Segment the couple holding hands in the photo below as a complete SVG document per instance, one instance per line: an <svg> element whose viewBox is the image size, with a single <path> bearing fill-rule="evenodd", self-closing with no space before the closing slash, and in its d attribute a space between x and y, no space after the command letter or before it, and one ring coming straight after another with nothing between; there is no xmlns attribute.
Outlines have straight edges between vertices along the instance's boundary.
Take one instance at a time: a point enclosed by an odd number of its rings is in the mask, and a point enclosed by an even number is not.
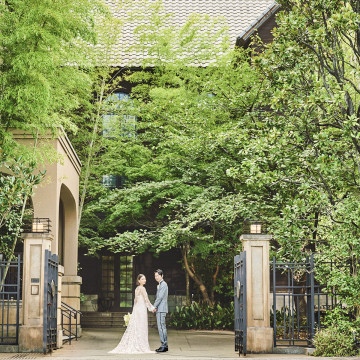
<svg viewBox="0 0 360 360"><path fill-rule="evenodd" d="M161 342L161 346L154 351L159 352L164 352L168 351L167 334L165 318L168 311L167 299L168 297L168 288L167 284L163 279L163 271L159 269L155 271L155 279L158 283L156 297L155 301L153 305L150 302L144 285L146 284L146 277L142 274L138 274L136 282L137 286L135 290L135 297L133 309L128 326L119 344L111 351L108 353L119 354L127 354L154 353L150 349L148 338L148 320L147 309L152 312L156 313L157 325Z"/></svg>

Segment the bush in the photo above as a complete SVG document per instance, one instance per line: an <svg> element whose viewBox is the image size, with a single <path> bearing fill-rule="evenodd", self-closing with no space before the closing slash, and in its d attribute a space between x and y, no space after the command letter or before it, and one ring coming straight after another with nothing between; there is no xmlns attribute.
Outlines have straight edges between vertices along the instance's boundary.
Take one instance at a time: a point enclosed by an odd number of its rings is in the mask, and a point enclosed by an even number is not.
<svg viewBox="0 0 360 360"><path fill-rule="evenodd" d="M190 307L184 306L180 308L176 306L176 310L170 314L169 326L179 329L201 329L205 330L220 329L220 330L229 329L233 330L234 326L234 308L233 303L226 307L221 307L219 304L212 307L206 304L193 303Z"/></svg>
<svg viewBox="0 0 360 360"><path fill-rule="evenodd" d="M360 317L356 318L350 308L345 307L337 306L327 313L324 320L323 325L328 328L332 328L334 327L340 330L340 332L354 332L355 330L360 328ZM357 337L360 334L356 334Z"/></svg>
<svg viewBox="0 0 360 360"><path fill-rule="evenodd" d="M316 333L314 341L315 349L314 356L334 357L353 356L358 354L354 337L353 333L350 331L343 331L337 327L333 327L320 330Z"/></svg>
<svg viewBox="0 0 360 360"><path fill-rule="evenodd" d="M356 355L360 352L357 347L357 342L359 338L359 333L357 330L360 326L360 318L356 318L352 313L350 308L337 306L326 314L325 318L322 324L325 328L316 333L314 341L315 349L314 355L321 356L349 356Z"/></svg>

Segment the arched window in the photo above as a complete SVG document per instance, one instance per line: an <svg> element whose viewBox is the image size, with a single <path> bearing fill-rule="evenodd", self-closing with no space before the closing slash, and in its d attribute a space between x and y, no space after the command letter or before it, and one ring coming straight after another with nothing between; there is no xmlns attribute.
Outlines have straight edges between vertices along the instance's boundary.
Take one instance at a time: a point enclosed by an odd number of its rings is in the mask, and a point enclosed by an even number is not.
<svg viewBox="0 0 360 360"><path fill-rule="evenodd" d="M115 138L118 136L128 137L132 137L136 135L136 117L137 116L125 113L128 111L131 111L132 101L130 98L130 95L122 92L113 92L106 100L107 114L103 115L103 136L107 138Z"/></svg>

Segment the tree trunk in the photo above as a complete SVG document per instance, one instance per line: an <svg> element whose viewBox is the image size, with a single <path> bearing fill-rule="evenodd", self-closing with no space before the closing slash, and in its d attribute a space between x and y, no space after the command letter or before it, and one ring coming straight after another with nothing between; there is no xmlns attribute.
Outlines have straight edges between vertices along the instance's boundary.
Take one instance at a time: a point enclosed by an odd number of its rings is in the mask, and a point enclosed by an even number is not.
<svg viewBox="0 0 360 360"><path fill-rule="evenodd" d="M215 273L213 274L212 278L213 282L212 280L211 296L211 300L214 305L215 302L215 298L214 289L216 285L218 273L219 273L219 264L217 264Z"/></svg>
<svg viewBox="0 0 360 360"><path fill-rule="evenodd" d="M2 291L4 286L6 277L10 266L10 262L13 256L16 246L18 238L23 221L24 213L25 213L26 205L28 197L28 194L25 194L21 214L18 226L17 227L16 232L14 237L14 241L8 258L8 261L4 270L2 278L0 280L0 292ZM34 153L35 155L35 150L37 146L38 142L38 135L39 131L37 131L34 144ZM29 194L31 194L31 190L30 189Z"/></svg>
<svg viewBox="0 0 360 360"><path fill-rule="evenodd" d="M297 301L294 302L296 313L300 322L301 322L301 319L305 318L307 313L307 308L306 297L305 292L306 294L306 274L304 274L298 281L297 286L299 286L299 288L294 288L293 293L297 295L296 297Z"/></svg>
<svg viewBox="0 0 360 360"><path fill-rule="evenodd" d="M186 270L185 272L186 288L186 305L189 306L191 305L190 288L190 279L189 274Z"/></svg>
<svg viewBox="0 0 360 360"><path fill-rule="evenodd" d="M4 286L6 277L10 266L10 262L13 256L17 242L17 241L20 231L22 223L26 205L27 200L28 196L26 195L24 199L19 225L17 228L13 243L8 260L8 261L4 270L3 275L1 279L0 288L0 292L2 291Z"/></svg>
<svg viewBox="0 0 360 360"><path fill-rule="evenodd" d="M95 121L93 129L91 141L90 141L88 154L85 169L85 174L82 192L79 205L78 222L78 230L80 227L81 218L86 194L87 186L90 175L91 159L92 161L95 141L98 129L98 126L100 117L100 113L102 105L106 83L105 82L105 78L103 78L100 92L100 96L97 108L97 112L96 114Z"/></svg>
<svg viewBox="0 0 360 360"><path fill-rule="evenodd" d="M204 302L213 307L213 303L210 298L208 294L208 292L204 283L203 282L201 277L195 273L194 269L195 268L191 269L188 262L188 252L187 248L182 248L182 252L185 268L190 277L194 280L195 283L199 288L202 295L203 299Z"/></svg>

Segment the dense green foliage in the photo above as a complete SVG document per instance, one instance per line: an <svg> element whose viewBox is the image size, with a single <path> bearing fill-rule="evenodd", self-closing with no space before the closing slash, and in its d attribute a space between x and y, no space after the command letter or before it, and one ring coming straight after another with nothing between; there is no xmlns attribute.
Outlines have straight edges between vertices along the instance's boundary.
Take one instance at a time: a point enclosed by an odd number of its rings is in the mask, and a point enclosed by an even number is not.
<svg viewBox="0 0 360 360"><path fill-rule="evenodd" d="M352 332L348 330L344 332L338 327L334 326L334 327L323 329L316 333L314 341L315 349L313 356L335 357L355 356L359 354L359 352L356 348L355 343L354 336Z"/></svg>
<svg viewBox="0 0 360 360"><path fill-rule="evenodd" d="M270 81L266 91L271 95L269 103L272 110L269 115L274 127L270 125L269 140L272 135L276 143L275 147L266 146L268 163L275 171L264 171L264 177L271 175L270 184L279 184L286 191L282 199L280 218L272 221L272 231L277 244L275 249L282 258L300 261L308 251L318 251L317 260L335 260L338 266L331 270L324 265L318 272L320 281L339 294L340 301L346 304L355 317L359 316L359 300L360 286L358 272L360 250L359 198L359 103L358 99L360 74L358 64L360 50L358 41L360 17L358 1L325 2L315 0L311 1L281 1L284 11L277 17L278 27L275 32L275 40L258 63L260 72ZM263 167L264 155L254 161Z"/></svg>
<svg viewBox="0 0 360 360"><path fill-rule="evenodd" d="M86 0L78 1L68 0L60 2L26 0L26 1L12 0L0 3L0 95L0 146L16 147L16 143L12 141L12 136L8 129L13 128L29 131L35 138L40 134L51 131L55 132L58 127L62 126L66 129L74 130L73 118L77 116L75 110L91 97L90 88L91 80L85 69L89 65L86 52L89 43L96 43L96 34L94 24L94 17L101 12L100 2Z"/></svg>
<svg viewBox="0 0 360 360"><path fill-rule="evenodd" d="M285 260L302 260L308 252L318 251L322 260L332 259L350 265L344 272L321 270L327 285L340 293L341 299L358 315L360 283L357 276L359 254L359 152L358 87L359 71L358 26L360 22L358 2L299 1L282 1L282 12L277 16L278 28L274 31L275 39L262 53L228 49L225 29L219 30L224 40L216 43L214 35L202 38L198 24L216 34L211 18L192 17L182 29L159 25L167 16L152 14L152 19L161 30L155 34L147 27L137 29L140 43L149 50L151 69L125 75L132 87L132 101L116 106L119 121L114 123L114 136L99 139L99 151L91 177L80 233L81 242L93 253L105 247L115 252L165 251L173 247L182 248L184 268L199 287L207 303L217 300L211 289L215 288L219 269L224 268L221 277L228 278L231 274L229 264L222 261L239 251L239 238L244 218L261 218L268 221L270 232L274 235L273 252ZM124 114L137 115L136 136L124 136L122 121ZM101 183L102 176L112 174L124 179L121 189L104 188ZM213 270L205 272L198 265L205 262ZM188 53L193 45L203 51Z"/></svg>
<svg viewBox="0 0 360 360"><path fill-rule="evenodd" d="M240 218L250 214L251 210L245 205L241 195L236 193L234 182L225 175L229 166L237 164L237 154L239 150L236 139L233 135L242 125L231 119L233 112L246 112L240 98L236 104L231 104L225 95L221 95L222 89L213 88L222 80L224 89L229 85L234 87L233 93L246 94L251 102L256 95L256 89L253 85L254 94L247 91L254 82L253 74L243 54L239 53L238 58L243 57L243 66L236 68L231 64L231 58L224 58L222 67L184 69L180 72L172 69L160 69L154 74L136 74L129 79L137 81L134 91L137 95L132 102L139 110L141 120L137 123L138 135L132 138L123 137L104 139L104 152L98 159L98 183L93 183L93 200L89 202L84 212L81 233L82 239L95 250L105 246L114 251L143 251L149 247L161 252L176 246L183 250L184 264L193 275L196 262L205 260L208 265L213 264L213 272L226 263L225 273L229 274L231 254L239 250ZM112 174L127 178L124 189L109 190L103 188L99 180L106 174ZM168 78L176 84L171 91L161 85ZM147 80L152 76L153 88L143 85L141 75ZM232 80L240 76L244 77L243 84ZM199 77L199 84L193 84L190 80ZM219 96L209 96L216 91ZM165 107L164 100L170 105ZM207 87L202 83L206 79ZM205 280L197 279L201 284ZM229 147L224 149L224 143ZM218 118L224 116L223 121ZM172 97L167 99L164 95Z"/></svg>
<svg viewBox="0 0 360 360"><path fill-rule="evenodd" d="M7 258L11 256L19 236L25 212L26 204L33 192L34 187L44 177L37 169L43 164L61 160L55 150L43 139L58 135L61 127L72 132L76 130L75 119L79 118L79 108L87 108L92 98L91 89L92 79L89 69L92 65L89 44L95 44L96 36L95 17L105 16L106 12L100 2L84 0L80 1L66 0L62 2L26 0L0 1L0 172L1 176L0 201L0 250ZM22 138L26 131L27 145L22 141L17 141L15 137Z"/></svg>
<svg viewBox="0 0 360 360"><path fill-rule="evenodd" d="M222 145L230 135L225 133L233 124L216 119L223 111L215 104L223 102L226 107L225 96L217 98L211 95L222 90L213 88L214 82L227 79L229 83L240 74L244 77L244 84L234 84L234 92L239 91L246 94L252 83L253 75L244 53L223 55L219 60L223 65L204 68L173 65L164 67L161 63L152 70L128 74L127 78L132 84L133 101L107 105L103 112L116 112L118 123L114 122L111 135L99 139L99 156L94 161L94 170L80 229L80 241L93 252L105 247L116 252L128 251L139 252L149 249L159 252L175 247L181 247L187 271L199 286L207 302L215 302L215 290L220 296L231 292L227 281L218 281L219 274L228 278L231 259L229 255L238 251L238 215L231 210L241 205L226 174L229 163L234 162L233 156L222 151ZM121 120L124 114L138 115L136 136L124 136L124 126ZM101 183L102 177L111 174L126 180L122 189L106 189ZM238 54L245 66L236 68L230 63ZM205 260L209 267L200 273L199 267ZM203 79L208 79L209 85L203 86ZM192 82L199 77L199 84ZM217 138L223 132L224 139ZM229 108L226 117L233 111ZM209 111L209 105L216 111ZM248 94L249 99L254 95Z"/></svg>
<svg viewBox="0 0 360 360"><path fill-rule="evenodd" d="M25 210L25 206L28 198L32 195L34 187L41 182L44 173L34 174L35 166L34 162L29 163L24 161L21 157L13 159L0 152L0 170L9 172L10 175L0 174L0 253L4 255L5 259L9 259L13 254L19 234L21 230L20 226L23 222L24 214L26 217Z"/></svg>
<svg viewBox="0 0 360 360"><path fill-rule="evenodd" d="M234 326L234 307L232 301L229 306L223 307L219 305L214 306L210 306L206 304L199 304L195 302L188 307L184 306L180 308L176 306L176 310L170 314L169 326L178 329L196 329L211 330L215 329L220 330L233 330Z"/></svg>
<svg viewBox="0 0 360 360"><path fill-rule="evenodd" d="M142 70L134 72L111 67L111 48L121 28L121 21L107 19L106 12L98 2L92 0L51 2L9 0L0 4L0 123L1 171L12 175L0 177L0 206L1 250L9 256L20 228L26 202L42 175L34 174L35 160L56 159L46 146L39 146L38 137L47 133L55 134L60 125L73 132L71 139L85 165L82 187L80 242L91 254L106 249L115 252L130 252L134 254L149 250L159 253L175 247L181 249L184 269L197 286L204 302L208 304L229 303L232 295L232 258L240 249L239 238L245 218L260 218L267 221L274 237L273 253L283 260L300 261L310 252L317 252L318 262L331 259L342 265L331 269L325 264L317 268L318 277L347 305L347 314L335 312L327 317L327 325L341 324L341 332L350 334L353 323L347 318L359 319L360 185L360 0L280 0L281 11L278 15L274 41L257 53L257 44L250 50L232 50L223 20L197 15L191 16L183 27L177 28L158 4L149 5L148 11L134 12L133 20L140 23L134 34L140 49L148 55ZM30 151L14 141L11 127L30 132L34 139L34 146ZM112 93L121 90L121 80L131 89L131 100L114 101ZM92 53L98 28L102 28L102 40L106 45L100 55ZM117 189L103 186L102 179L114 174L122 182ZM324 335L335 339L337 333L330 329ZM190 309L179 310L179 318ZM133 4L119 1L119 7ZM104 120L111 113L111 123ZM318 345L323 341L319 332ZM299 281L305 274L297 274Z"/></svg>

